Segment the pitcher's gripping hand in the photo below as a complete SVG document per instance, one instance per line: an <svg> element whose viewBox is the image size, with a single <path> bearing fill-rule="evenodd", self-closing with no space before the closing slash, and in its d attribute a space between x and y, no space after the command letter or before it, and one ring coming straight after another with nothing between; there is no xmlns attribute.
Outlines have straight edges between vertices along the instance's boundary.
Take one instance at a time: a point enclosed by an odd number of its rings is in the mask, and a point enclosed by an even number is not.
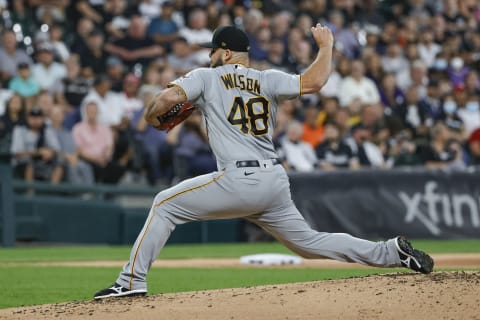
<svg viewBox="0 0 480 320"><path fill-rule="evenodd" d="M311 28L311 33L319 48L332 48L333 46L334 39L333 35L331 31L328 27L322 26L319 22L316 26Z"/></svg>

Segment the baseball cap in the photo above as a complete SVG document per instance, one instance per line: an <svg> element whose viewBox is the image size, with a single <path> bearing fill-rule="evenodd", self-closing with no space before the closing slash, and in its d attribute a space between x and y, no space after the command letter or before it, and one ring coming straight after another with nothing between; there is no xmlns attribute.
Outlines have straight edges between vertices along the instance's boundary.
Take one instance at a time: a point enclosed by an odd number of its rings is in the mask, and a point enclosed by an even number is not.
<svg viewBox="0 0 480 320"><path fill-rule="evenodd" d="M25 62L21 62L17 65L17 69L27 69L31 66L27 63Z"/></svg>
<svg viewBox="0 0 480 320"><path fill-rule="evenodd" d="M106 63L107 66L118 66L123 64L121 60L117 57L115 56L111 56L107 58Z"/></svg>
<svg viewBox="0 0 480 320"><path fill-rule="evenodd" d="M43 42L39 44L37 48L37 52L47 52L52 53L54 52L54 48L52 44L49 42Z"/></svg>
<svg viewBox="0 0 480 320"><path fill-rule="evenodd" d="M214 48L229 49L233 51L242 52L248 52L250 47L249 44L249 39L244 31L234 26L221 26L216 29L213 34L211 42L205 43L200 44L200 46L208 48Z"/></svg>

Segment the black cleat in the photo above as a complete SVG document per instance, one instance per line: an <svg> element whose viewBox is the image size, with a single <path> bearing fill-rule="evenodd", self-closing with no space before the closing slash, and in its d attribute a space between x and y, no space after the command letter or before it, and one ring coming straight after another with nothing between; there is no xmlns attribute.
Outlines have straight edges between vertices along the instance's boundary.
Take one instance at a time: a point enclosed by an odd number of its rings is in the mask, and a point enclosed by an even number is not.
<svg viewBox="0 0 480 320"><path fill-rule="evenodd" d="M101 290L96 293L95 294L93 299L98 300L111 297L123 297L142 296L146 294L147 290L145 289L129 290L116 283L114 283L111 287Z"/></svg>
<svg viewBox="0 0 480 320"><path fill-rule="evenodd" d="M434 263L433 259L426 253L422 251L413 248L409 241L402 237L396 237L395 242L400 259L403 266L422 273L427 274L433 271Z"/></svg>

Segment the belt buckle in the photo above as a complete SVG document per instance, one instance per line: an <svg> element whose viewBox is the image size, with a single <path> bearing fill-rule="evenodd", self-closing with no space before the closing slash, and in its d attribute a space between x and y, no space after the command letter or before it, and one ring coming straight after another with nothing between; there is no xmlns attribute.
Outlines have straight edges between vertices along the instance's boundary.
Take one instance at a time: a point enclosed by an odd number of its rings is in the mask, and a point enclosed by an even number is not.
<svg viewBox="0 0 480 320"><path fill-rule="evenodd" d="M271 169L273 166L273 161L269 159L267 160L259 160L260 167L265 170Z"/></svg>

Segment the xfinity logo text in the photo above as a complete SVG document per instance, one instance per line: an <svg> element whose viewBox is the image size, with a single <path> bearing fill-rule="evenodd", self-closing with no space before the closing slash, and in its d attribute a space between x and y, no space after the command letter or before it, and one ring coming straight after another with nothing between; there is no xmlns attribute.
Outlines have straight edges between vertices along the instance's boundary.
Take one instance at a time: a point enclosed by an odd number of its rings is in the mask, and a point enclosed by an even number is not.
<svg viewBox="0 0 480 320"><path fill-rule="evenodd" d="M442 223L447 226L463 227L465 223L471 222L472 226L477 228L480 227L480 216L479 212L480 204L480 199L475 199L471 194L461 194L435 193L438 185L435 181L430 181L425 184L424 192L417 192L410 196L404 192L397 193L406 208L405 222L410 223L416 218L434 235L441 235L441 230L438 224ZM466 222L462 213L466 215Z"/></svg>

